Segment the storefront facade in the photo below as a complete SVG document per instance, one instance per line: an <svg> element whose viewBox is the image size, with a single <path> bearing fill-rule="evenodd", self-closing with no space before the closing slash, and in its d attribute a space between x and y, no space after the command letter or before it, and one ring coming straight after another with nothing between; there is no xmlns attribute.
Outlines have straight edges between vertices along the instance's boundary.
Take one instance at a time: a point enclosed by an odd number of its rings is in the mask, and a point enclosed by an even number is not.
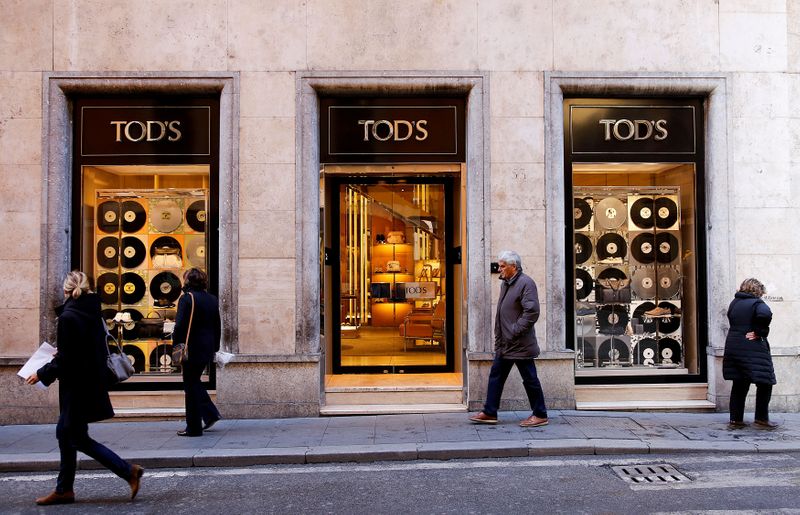
<svg viewBox="0 0 800 515"><path fill-rule="evenodd" d="M3 132L0 137L5 248L1 252L4 329L0 333L0 380L9 394L0 403L0 424L51 421L56 413L57 393L29 390L14 374L41 341L52 341L61 280L68 269L81 268L94 278L104 304L104 317L138 372L111 395L121 417L180 417L183 402L178 370L169 360L169 327L184 271L194 265L209 272L211 290L220 297L224 329L222 347L236 356L223 370L211 366L204 380L227 418L303 416L473 410L482 407L493 347L494 308L500 285L492 264L501 250L514 249L539 287L543 311L536 328L543 352L537 363L550 408L726 410L729 385L720 377L727 305L742 278L756 275L766 284L775 319L770 340L778 379L771 404L775 410L800 410L799 349L790 337L800 252L791 224L798 184L794 154L800 47L790 35L799 13L793 3L759 7L698 2L690 17L680 5L661 7L660 23L632 35L624 53L614 44L619 12L605 6L580 23L585 7L559 3L424 4L426 14L398 19L370 6L286 2L280 16L245 5L204 4L205 16L164 5L145 16L123 7L137 32L128 33L125 48L148 45L149 51L128 53L108 42L116 19L97 26L79 1L68 6L44 1L38 7L17 7L2 28L13 35L0 54ZM521 383L511 379L504 394L504 409L526 409ZM55 14L75 22L71 29L23 32ZM167 45L147 38L162 24L180 42ZM664 35L683 34L683 39L664 50ZM325 37L330 20L340 25L335 38ZM277 31L288 35L280 44L263 36ZM419 27L413 39L396 24ZM744 26L754 19L769 31ZM589 33L594 45L577 45Z"/></svg>

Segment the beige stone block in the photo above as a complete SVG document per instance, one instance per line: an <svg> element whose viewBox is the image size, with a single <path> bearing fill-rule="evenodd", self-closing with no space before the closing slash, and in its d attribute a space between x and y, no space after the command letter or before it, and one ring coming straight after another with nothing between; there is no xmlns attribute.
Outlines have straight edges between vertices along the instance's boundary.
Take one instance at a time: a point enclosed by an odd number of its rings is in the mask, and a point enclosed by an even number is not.
<svg viewBox="0 0 800 515"><path fill-rule="evenodd" d="M543 117L543 98L544 96L543 74L539 72L492 72L490 79L490 103L492 116L499 117Z"/></svg>
<svg viewBox="0 0 800 515"><path fill-rule="evenodd" d="M715 2L664 2L660 0L623 0L612 3L604 3L601 9L593 2L585 0L555 0L553 13L554 69L563 70L705 71L719 69L718 11Z"/></svg>
<svg viewBox="0 0 800 515"><path fill-rule="evenodd" d="M308 0L308 65L309 69L418 70L465 70L478 68L477 52L478 42L475 28L478 24L476 4L453 0L443 0L432 2L425 0L388 0L369 2L354 0Z"/></svg>
<svg viewBox="0 0 800 515"><path fill-rule="evenodd" d="M787 35L787 44L788 48L787 53L787 64L786 71L795 73L800 71L800 35L791 33Z"/></svg>
<svg viewBox="0 0 800 515"><path fill-rule="evenodd" d="M733 153L734 163L788 162L791 156L790 151L792 138L790 132L792 126L786 118L769 119L749 118L736 118L730 121L733 129Z"/></svg>
<svg viewBox="0 0 800 515"><path fill-rule="evenodd" d="M492 255L497 256L502 250L512 250L523 256L529 256L544 257L546 241L545 226L545 211L541 209L519 209L509 210L491 210L491 241Z"/></svg>
<svg viewBox="0 0 800 515"><path fill-rule="evenodd" d="M239 248L239 258L294 258L296 254L295 248L296 234L294 211L240 211Z"/></svg>
<svg viewBox="0 0 800 515"><path fill-rule="evenodd" d="M548 70L553 68L553 4L549 2L532 2L525 0L479 0L477 25L479 37L478 42L479 65L483 69L507 71L526 70Z"/></svg>
<svg viewBox="0 0 800 515"><path fill-rule="evenodd" d="M53 28L53 11L50 0L3 0L0 5L0 70L9 71L40 71L52 69L53 42L52 32Z"/></svg>
<svg viewBox="0 0 800 515"><path fill-rule="evenodd" d="M261 210L265 209L284 210L292 210L295 206L295 166L290 164L253 164L251 165L241 165L239 176L240 180L239 208L243 210Z"/></svg>
<svg viewBox="0 0 800 515"><path fill-rule="evenodd" d="M491 117L491 162L496 163L542 163L544 159L544 127L543 118Z"/></svg>
<svg viewBox="0 0 800 515"><path fill-rule="evenodd" d="M800 162L800 155L797 153L800 152L800 118L790 118L785 121L788 128L788 133L787 135L789 147L788 151L789 155L789 161L792 163L796 163Z"/></svg>
<svg viewBox="0 0 800 515"><path fill-rule="evenodd" d="M766 300L773 314L773 319L770 325L770 333L768 338L773 352L782 347L789 347L798 348L797 336L796 317L797 310L800 306L800 302L774 301ZM800 385L800 381L797 380L796 368L791 376L786 375L782 377L778 375L779 371L776 367L776 373L779 381L786 381L792 376L794 384ZM777 363L777 359L773 358L773 361Z"/></svg>
<svg viewBox="0 0 800 515"><path fill-rule="evenodd" d="M791 169L789 165L784 163L736 163L733 168L734 172L734 204L738 207L793 207L796 203L796 197L792 196L792 184Z"/></svg>
<svg viewBox="0 0 800 515"><path fill-rule="evenodd" d="M787 22L787 29L788 33L797 35L800 34L800 0L783 0L786 4ZM781 0L775 0L780 2Z"/></svg>
<svg viewBox="0 0 800 515"><path fill-rule="evenodd" d="M295 119L287 117L274 117L272 118L241 118L240 123L240 158L242 164L263 163L295 163Z"/></svg>
<svg viewBox="0 0 800 515"><path fill-rule="evenodd" d="M0 247L0 260L21 260L39 258L40 237L40 223L39 212L10 212L0 211L0 239L3 243Z"/></svg>
<svg viewBox="0 0 800 515"><path fill-rule="evenodd" d="M240 113L242 117L295 117L295 74L291 72L245 72L241 74L240 91Z"/></svg>
<svg viewBox="0 0 800 515"><path fill-rule="evenodd" d="M491 190L492 208L498 209L537 208L545 208L544 174L544 165L540 163L492 163L491 168Z"/></svg>
<svg viewBox="0 0 800 515"><path fill-rule="evenodd" d="M735 118L772 118L789 116L791 105L795 102L790 102L790 86L791 80L789 75L781 73L741 73L734 76L731 82L730 111Z"/></svg>
<svg viewBox="0 0 800 515"><path fill-rule="evenodd" d="M54 65L56 70L89 70L98 71L123 70L128 71L227 70L226 50L227 36L227 2L223 0L206 0L199 4L191 0L177 0L166 2L151 0L132 2L125 0L56 0L53 7L54 17L58 22L53 28Z"/></svg>
<svg viewBox="0 0 800 515"><path fill-rule="evenodd" d="M39 164L41 159L41 128L42 124L41 119L35 118L28 119L19 118L17 119L0 120L0 165L9 164Z"/></svg>
<svg viewBox="0 0 800 515"><path fill-rule="evenodd" d="M266 299L290 301L295 301L295 275L296 259L239 259L239 306L257 306Z"/></svg>
<svg viewBox="0 0 800 515"><path fill-rule="evenodd" d="M737 255L748 254L757 254L766 260L770 260L776 255L791 255L800 254L800 238L787 236L786 221L796 219L800 214L800 209L772 208L748 208L740 207L735 212L735 230L737 236L735 246Z"/></svg>
<svg viewBox="0 0 800 515"><path fill-rule="evenodd" d="M723 70L738 71L783 71L787 61L787 47L786 14L721 13L719 17L720 49L720 65Z"/></svg>
<svg viewBox="0 0 800 515"><path fill-rule="evenodd" d="M29 309L39 309L40 265L38 255L31 258L19 260L0 259L0 275L3 279L0 283L0 308ZM38 230L35 236L38 240Z"/></svg>
<svg viewBox="0 0 800 515"><path fill-rule="evenodd" d="M42 95L41 90L42 74L34 72L0 72L0 120L19 118L41 118L42 108Z"/></svg>
<svg viewBox="0 0 800 515"><path fill-rule="evenodd" d="M278 355L295 354L295 306L294 301L262 299L257 306L242 306L239 310L239 353L244 354L274 354Z"/></svg>
<svg viewBox="0 0 800 515"><path fill-rule="evenodd" d="M745 254L736 256L736 274L734 284L737 288L742 281L749 277L758 278L766 287L768 296L782 298L785 302L800 301L800 257L788 255L774 255L766 259L762 254Z"/></svg>
<svg viewBox="0 0 800 515"><path fill-rule="evenodd" d="M727 13L739 12L754 13L787 13L787 4L786 0L719 0L719 11Z"/></svg>
<svg viewBox="0 0 800 515"><path fill-rule="evenodd" d="M307 3L294 0L272 0L266 5L260 0L231 0L228 7L228 39L229 53L228 62L230 69L247 70L293 70L306 68L307 13ZM334 31L331 25L327 25L323 31L325 36L339 31L338 27Z"/></svg>
<svg viewBox="0 0 800 515"><path fill-rule="evenodd" d="M795 118L800 118L800 102L796 101L800 98L800 73L790 73L785 76L788 83L788 99L790 99L788 107L788 116Z"/></svg>
<svg viewBox="0 0 800 515"><path fill-rule="evenodd" d="M0 309L0 356L7 357L28 357L36 350L40 343L38 339L39 310L31 307L26 309Z"/></svg>
<svg viewBox="0 0 800 515"><path fill-rule="evenodd" d="M37 213L37 218L40 209L41 181L41 165L0 165L0 209L6 212L16 212Z"/></svg>

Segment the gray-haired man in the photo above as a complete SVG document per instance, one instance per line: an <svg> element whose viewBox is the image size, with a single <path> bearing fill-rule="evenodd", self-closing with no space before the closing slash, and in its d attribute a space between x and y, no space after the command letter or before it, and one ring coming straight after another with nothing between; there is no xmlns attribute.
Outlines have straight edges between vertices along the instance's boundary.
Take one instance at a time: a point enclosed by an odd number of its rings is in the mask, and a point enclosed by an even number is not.
<svg viewBox="0 0 800 515"><path fill-rule="evenodd" d="M469 418L473 423L497 424L497 414L504 385L512 367L516 365L523 379L523 383L533 414L519 424L524 427L534 427L547 425L548 421L543 392L538 378L534 360L540 353L534 326L539 317L540 311L537 287L533 279L523 273L520 255L513 251L502 251L498 257L500 276L502 283L495 321L495 356L489 377L486 402L483 411Z"/></svg>

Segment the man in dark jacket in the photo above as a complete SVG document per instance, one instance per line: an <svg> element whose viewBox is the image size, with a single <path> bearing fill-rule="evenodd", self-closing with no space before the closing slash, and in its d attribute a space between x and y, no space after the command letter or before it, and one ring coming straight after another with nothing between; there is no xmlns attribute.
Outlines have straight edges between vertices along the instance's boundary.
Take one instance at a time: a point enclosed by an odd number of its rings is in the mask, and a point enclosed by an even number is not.
<svg viewBox="0 0 800 515"><path fill-rule="evenodd" d="M498 258L500 275L502 282L495 320L495 357L489 376L487 396L483 411L469 418L474 423L497 424L497 414L504 385L512 367L516 365L523 379L523 384L532 409L532 415L519 423L523 427L534 427L547 425L548 421L543 392L538 378L534 360L540 353L534 326L539 317L540 311L537 287L533 279L522 272L521 258L515 251L503 251Z"/></svg>

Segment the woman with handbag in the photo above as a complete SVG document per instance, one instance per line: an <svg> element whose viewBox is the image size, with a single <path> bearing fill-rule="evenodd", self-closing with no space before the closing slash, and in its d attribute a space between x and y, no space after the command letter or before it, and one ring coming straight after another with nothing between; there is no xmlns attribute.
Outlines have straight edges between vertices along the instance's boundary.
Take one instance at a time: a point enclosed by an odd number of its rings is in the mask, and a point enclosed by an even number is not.
<svg viewBox="0 0 800 515"><path fill-rule="evenodd" d="M72 504L75 498L73 488L76 470L77 451L83 452L129 483L131 500L137 495L144 469L138 465L129 463L109 449L91 438L88 433L88 423L107 419L114 416L108 393L108 385L111 380L107 360L108 353L105 324L101 315L101 305L99 296L91 291L87 276L78 270L67 273L63 286L66 302L57 309L57 352L52 360L26 379L26 383L32 385L40 381L47 386L59 379L59 402L60 414L56 428L61 458L60 469L55 490L47 496L36 499L38 505Z"/></svg>
<svg viewBox="0 0 800 515"><path fill-rule="evenodd" d="M221 417L201 381L202 372L213 360L215 352L219 350L221 333L221 325L217 298L206 291L208 282L206 273L196 268L192 268L183 275L184 293L179 300L173 334L173 357L182 367L185 397L186 428L176 433L180 436L193 437L202 435L203 431L211 428Z"/></svg>
<svg viewBox="0 0 800 515"><path fill-rule="evenodd" d="M766 303L761 298L766 292L763 284L755 278L749 278L743 282L730 305L727 314L730 325L726 340L723 362L723 375L724 379L733 381L730 398L730 422L729 427L733 429L745 427L744 416L745 402L751 383L756 383L756 397L754 426L763 429L773 429L779 425L769 420L768 408L771 396L772 386L776 384L776 379L768 341L769 328L772 318L772 312Z"/></svg>

